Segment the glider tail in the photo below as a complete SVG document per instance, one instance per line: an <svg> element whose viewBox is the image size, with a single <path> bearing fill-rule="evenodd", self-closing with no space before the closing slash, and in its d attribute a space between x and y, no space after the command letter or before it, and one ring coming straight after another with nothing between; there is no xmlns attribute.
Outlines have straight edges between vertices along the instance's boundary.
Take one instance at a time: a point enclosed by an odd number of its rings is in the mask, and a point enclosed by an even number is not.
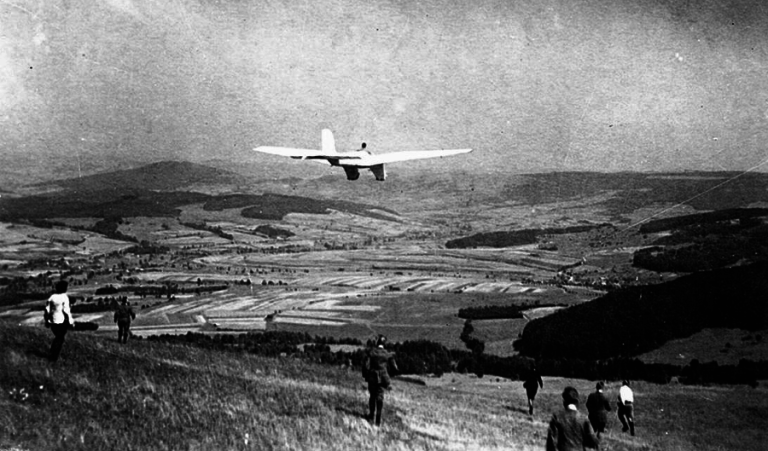
<svg viewBox="0 0 768 451"><path fill-rule="evenodd" d="M331 154L335 154L337 153L335 145L335 141L331 130L327 129L322 129L322 150L325 155Z"/></svg>

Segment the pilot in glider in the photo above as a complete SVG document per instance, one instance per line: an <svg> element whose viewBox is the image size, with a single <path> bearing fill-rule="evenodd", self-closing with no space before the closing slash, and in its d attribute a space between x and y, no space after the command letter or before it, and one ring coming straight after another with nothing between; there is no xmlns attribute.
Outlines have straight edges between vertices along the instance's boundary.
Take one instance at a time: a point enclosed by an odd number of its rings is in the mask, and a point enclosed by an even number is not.
<svg viewBox="0 0 768 451"><path fill-rule="evenodd" d="M345 170L348 180L357 180L360 175L360 169L370 169L377 181L384 181L386 177L384 164L402 161L441 157L471 152L472 149L428 150L403 151L377 155L373 155L365 149L366 143L362 143L362 150L340 153L336 151L335 143L332 131L323 128L321 136L322 140L322 150L261 146L254 149L259 152L290 157L294 159L309 160L315 160L328 163L333 166L340 166Z"/></svg>

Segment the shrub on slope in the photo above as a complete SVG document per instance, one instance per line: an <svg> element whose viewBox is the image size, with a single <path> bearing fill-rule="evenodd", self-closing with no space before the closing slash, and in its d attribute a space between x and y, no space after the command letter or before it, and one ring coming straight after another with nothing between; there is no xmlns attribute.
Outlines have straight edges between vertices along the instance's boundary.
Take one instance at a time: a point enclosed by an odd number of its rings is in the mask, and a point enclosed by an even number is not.
<svg viewBox="0 0 768 451"><path fill-rule="evenodd" d="M753 265L694 274L663 284L631 288L610 293L591 302L561 310L549 316L532 321L525 327L521 339L516 342L517 349L527 356L553 358L562 357L592 359L637 355L654 349L671 339L686 337L704 328L723 327L755 330L768 326L768 304L765 297L768 292L768 262Z"/></svg>

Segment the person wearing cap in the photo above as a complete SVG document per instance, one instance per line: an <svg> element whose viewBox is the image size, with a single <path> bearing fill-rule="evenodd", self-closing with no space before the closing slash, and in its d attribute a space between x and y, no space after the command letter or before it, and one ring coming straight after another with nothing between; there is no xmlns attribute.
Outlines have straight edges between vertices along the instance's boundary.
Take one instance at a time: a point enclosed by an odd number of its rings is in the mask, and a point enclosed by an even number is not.
<svg viewBox="0 0 768 451"><path fill-rule="evenodd" d="M604 382L597 382L595 391L588 396L586 404L588 412L588 417L593 428L596 432L597 436L600 437L600 434L605 432L608 418L608 412L611 411L611 407L607 397L603 394Z"/></svg>
<svg viewBox="0 0 768 451"><path fill-rule="evenodd" d="M390 377L388 371L390 364L394 371L398 371L394 357L394 353L387 351L384 347L387 338L380 334L374 347L369 351L363 366L364 370L363 374L368 384L369 398L369 414L367 419L379 426L381 423L384 395L385 390L390 390Z"/></svg>
<svg viewBox="0 0 768 451"><path fill-rule="evenodd" d="M534 401L539 388L543 388L543 381L537 369L535 363L529 370L527 374L523 385L526 391L529 410L529 415L533 415L534 409Z"/></svg>
<svg viewBox="0 0 768 451"><path fill-rule="evenodd" d="M55 293L50 296L46 302L44 313L45 327L49 327L54 335L49 354L49 360L55 362L58 360L67 332L74 324L71 314L69 297L66 293L68 288L68 282L64 280L60 280L55 285L54 289Z"/></svg>
<svg viewBox="0 0 768 451"><path fill-rule="evenodd" d="M598 448L599 441L588 419L578 411L579 397L578 391L573 387L567 386L562 394L564 409L558 412L554 413L550 422L547 436L546 451L581 451L587 448Z"/></svg>
<svg viewBox="0 0 768 451"><path fill-rule="evenodd" d="M629 380L624 380L619 391L617 415L623 426L622 432L627 432L628 430L633 437L635 434L635 428L633 412L634 409L633 404L634 401L633 392L629 385Z"/></svg>

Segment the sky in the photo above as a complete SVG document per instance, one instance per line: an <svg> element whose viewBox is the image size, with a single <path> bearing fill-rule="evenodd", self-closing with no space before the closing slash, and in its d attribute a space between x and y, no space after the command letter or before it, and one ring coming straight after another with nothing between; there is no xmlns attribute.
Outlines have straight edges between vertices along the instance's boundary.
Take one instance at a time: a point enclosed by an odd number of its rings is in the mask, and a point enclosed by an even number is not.
<svg viewBox="0 0 768 451"><path fill-rule="evenodd" d="M436 167L482 172L768 170L768 8L758 1L662 0L489 0L485 1L325 0L308 1L177 0L0 0L0 171L22 172L32 169L62 177L165 160L204 162L212 159L252 162L280 158L251 151L260 145L318 148L321 128L333 129L339 149L356 149L364 140L373 153L413 149L474 148L472 155L438 160Z"/></svg>

